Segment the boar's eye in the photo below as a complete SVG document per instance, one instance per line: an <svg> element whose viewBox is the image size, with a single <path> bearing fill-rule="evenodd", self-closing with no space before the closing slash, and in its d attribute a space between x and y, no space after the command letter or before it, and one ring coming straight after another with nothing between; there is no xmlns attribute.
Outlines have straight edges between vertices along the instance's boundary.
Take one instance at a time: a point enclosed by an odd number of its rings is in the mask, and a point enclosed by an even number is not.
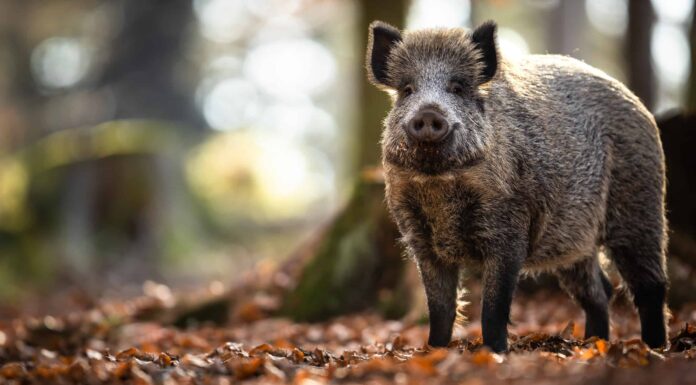
<svg viewBox="0 0 696 385"><path fill-rule="evenodd" d="M401 93L402 97L407 97L413 94L413 88L410 84L405 86L401 89Z"/></svg>
<svg viewBox="0 0 696 385"><path fill-rule="evenodd" d="M457 81L452 81L454 82L451 82L448 88L448 92L449 92L458 96L462 96L464 93L464 89L463 84Z"/></svg>

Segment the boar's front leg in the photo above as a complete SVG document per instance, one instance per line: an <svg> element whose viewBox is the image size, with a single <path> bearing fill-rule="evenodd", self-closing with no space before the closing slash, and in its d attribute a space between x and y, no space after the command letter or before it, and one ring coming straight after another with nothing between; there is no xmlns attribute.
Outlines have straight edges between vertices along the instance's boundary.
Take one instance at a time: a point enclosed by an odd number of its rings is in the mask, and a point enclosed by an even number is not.
<svg viewBox="0 0 696 385"><path fill-rule="evenodd" d="M434 347L446 347L450 341L456 314L456 300L459 270L458 266L444 264L433 257L427 258L419 259L418 264L422 279L425 288L429 313L430 330L428 344Z"/></svg>
<svg viewBox="0 0 696 385"><path fill-rule="evenodd" d="M482 302L482 314L481 318L483 339L483 343L495 352L502 352L507 350L507 325L509 321L510 309L513 295L521 267L522 255L518 252L507 250L507 252L497 252L487 258L484 264Z"/></svg>

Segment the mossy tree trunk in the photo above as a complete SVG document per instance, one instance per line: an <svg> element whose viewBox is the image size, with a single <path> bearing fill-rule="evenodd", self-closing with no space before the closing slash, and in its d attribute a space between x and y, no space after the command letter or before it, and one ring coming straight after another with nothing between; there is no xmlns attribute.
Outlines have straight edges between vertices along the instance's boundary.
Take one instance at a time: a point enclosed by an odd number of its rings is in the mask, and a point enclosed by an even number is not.
<svg viewBox="0 0 696 385"><path fill-rule="evenodd" d="M408 310L409 294L402 282L403 273L405 264L396 242L398 231L388 215L383 198L384 184L377 181L361 179L356 185L351 200L328 229L312 257L304 268L297 286L286 297L283 312L298 320L317 321L333 316L362 310L369 307L376 307L389 317L399 317Z"/></svg>
<svg viewBox="0 0 696 385"><path fill-rule="evenodd" d="M362 310L371 307L377 307L388 317L399 317L409 309L409 294L408 285L404 283L405 262L401 255L401 249L397 244L398 232L395 225L389 217L384 201L384 186L379 177L358 177L352 197L327 230L315 252L302 272L296 287L287 294L281 313L298 320L321 320L333 316ZM367 83L364 76L359 93L360 101L356 145L355 169L359 172L380 163L379 139L381 132L381 122L389 108L388 97ZM369 23L377 19L402 27L408 4L408 0L396 0L385 2L362 0L358 26L361 39L361 53L366 44ZM362 66L363 59L355 64Z"/></svg>

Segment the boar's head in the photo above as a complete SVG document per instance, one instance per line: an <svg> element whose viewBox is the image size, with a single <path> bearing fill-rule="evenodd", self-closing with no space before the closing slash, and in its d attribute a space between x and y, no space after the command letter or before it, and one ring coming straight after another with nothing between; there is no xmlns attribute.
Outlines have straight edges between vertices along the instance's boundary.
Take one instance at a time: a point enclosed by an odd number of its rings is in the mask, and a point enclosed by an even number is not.
<svg viewBox="0 0 696 385"><path fill-rule="evenodd" d="M385 23L376 21L370 27L366 62L369 80L375 85L391 94L393 103L385 123L382 139L383 160L387 163L409 170L434 175L468 167L484 159L491 142L493 129L486 112L487 95L486 88L498 71L499 57L496 42L496 24L488 21L471 32L461 28L439 29L428 29L402 33L397 29Z"/></svg>

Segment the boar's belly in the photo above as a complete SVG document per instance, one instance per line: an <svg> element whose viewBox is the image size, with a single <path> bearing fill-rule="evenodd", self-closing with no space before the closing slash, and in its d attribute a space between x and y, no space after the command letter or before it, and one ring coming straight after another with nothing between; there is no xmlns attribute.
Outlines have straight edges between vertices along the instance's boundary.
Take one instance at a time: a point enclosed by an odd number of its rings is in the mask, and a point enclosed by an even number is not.
<svg viewBox="0 0 696 385"><path fill-rule="evenodd" d="M593 223L582 226L575 222L570 224L549 226L549 230L545 233L535 242L531 245L530 252L524 264L524 268L530 270L545 270L552 269L573 264L589 257L595 257L598 249L598 234Z"/></svg>

